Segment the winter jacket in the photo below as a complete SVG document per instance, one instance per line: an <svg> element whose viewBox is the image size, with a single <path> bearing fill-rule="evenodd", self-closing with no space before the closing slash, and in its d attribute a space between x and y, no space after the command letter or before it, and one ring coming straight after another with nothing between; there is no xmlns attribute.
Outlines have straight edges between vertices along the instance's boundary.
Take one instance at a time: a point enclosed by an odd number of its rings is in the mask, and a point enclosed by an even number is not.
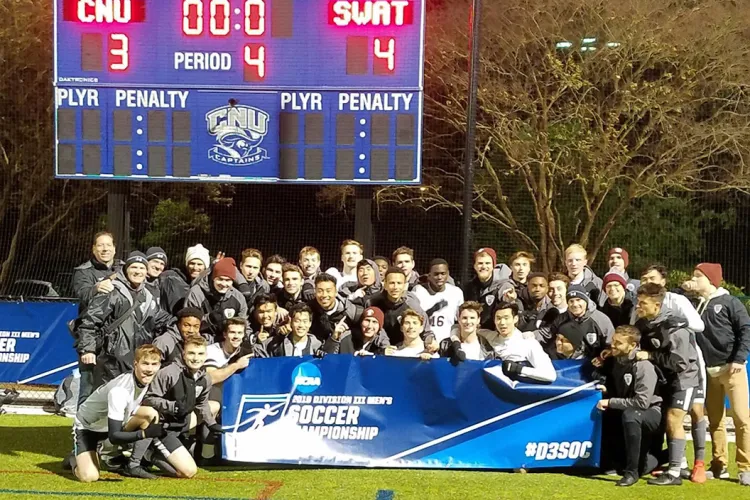
<svg viewBox="0 0 750 500"><path fill-rule="evenodd" d="M123 263L119 260L115 260L111 267L104 264L93 258L75 268L72 278L72 288L75 296L79 301L79 314L83 313L93 299L97 294L95 286L100 282L110 277L115 274L120 270Z"/></svg>
<svg viewBox="0 0 750 500"><path fill-rule="evenodd" d="M605 297L604 304L598 309L609 318L615 328L624 325L630 325L630 320L635 309L635 304L632 298L626 293L622 303L618 306L612 305Z"/></svg>
<svg viewBox="0 0 750 500"><path fill-rule="evenodd" d="M189 415L194 411L199 418L209 426L216 423L209 406L209 395L212 385L210 377L202 369L196 374L191 373L188 368L176 364L172 364L160 369L156 375L143 402L144 406L150 406L159 412L163 421L170 423L183 424L186 430L189 423ZM186 413L181 414L177 413L177 401Z"/></svg>
<svg viewBox="0 0 750 500"><path fill-rule="evenodd" d="M657 391L659 379L656 369L650 361L636 361L636 354L640 350L636 348L626 357L611 358L603 367L603 371L606 372L609 401L609 408L617 410L634 409L643 411L655 406L660 407L662 400Z"/></svg>
<svg viewBox="0 0 750 500"><path fill-rule="evenodd" d="M703 354L707 367L714 367L732 363L745 364L750 350L750 318L746 309L742 302L723 288L719 289L707 299L702 300L698 307L705 325L705 329L702 334L697 335L697 340Z"/></svg>
<svg viewBox="0 0 750 500"><path fill-rule="evenodd" d="M559 316L559 311L552 305L549 297L544 297L539 307L537 309L536 304L530 303L525 307L523 312L519 312L520 316L519 321L519 329L522 331L533 331L539 328L543 323L551 323L558 314Z"/></svg>
<svg viewBox="0 0 750 500"><path fill-rule="evenodd" d="M291 334L286 336L279 335L269 339L263 344L256 344L263 347L256 348L256 357L268 358L269 357L289 357L294 356L294 346ZM312 335L308 334L306 344L302 351L302 356L313 355L324 345L320 341Z"/></svg>
<svg viewBox="0 0 750 500"><path fill-rule="evenodd" d="M278 307L282 308L288 311L296 304L306 302L301 291L294 297L287 293L282 287L281 289L277 289L273 292L276 297L277 301Z"/></svg>
<svg viewBox="0 0 750 500"><path fill-rule="evenodd" d="M653 321L640 320L636 325L642 332L641 348L649 353L650 359L664 374L672 388L676 390L684 390L698 386L699 380L699 372L697 351L691 340L691 331L686 327L687 323L681 318L676 318L668 311L662 309L661 313Z"/></svg>
<svg viewBox="0 0 750 500"><path fill-rule="evenodd" d="M578 284L585 288L594 303L599 303L600 299L603 282L593 271L589 266L585 266L582 273L583 277L580 281L571 282L571 284Z"/></svg>
<svg viewBox="0 0 750 500"><path fill-rule="evenodd" d="M162 309L175 315L182 309L190 289L191 281L182 270L177 268L164 271L158 278L158 285L160 296L159 302Z"/></svg>
<svg viewBox="0 0 750 500"><path fill-rule="evenodd" d="M155 299L143 283L135 290L120 270L113 284L115 288L111 293L97 295L81 317L76 332L77 339L75 347L79 354L94 353L98 354L97 365L97 379L106 382L125 372L133 369L135 349L141 345L151 343L157 335L166 329L175 320L172 316L158 307ZM130 309L136 300L140 305L113 331L109 331L108 325L112 325Z"/></svg>
<svg viewBox="0 0 750 500"><path fill-rule="evenodd" d="M662 304L662 310L669 311L673 317L679 317L684 318L687 322L687 327L695 333L700 333L704 331L704 323L700 315L687 297L681 294L672 292L667 292L664 300ZM632 310L630 324L635 325L638 320L635 308Z"/></svg>
<svg viewBox="0 0 750 500"><path fill-rule="evenodd" d="M391 301L386 292L382 292L373 296L365 302L365 308L372 307L378 307L384 312L384 323L383 328L388 336L391 345L400 345L403 341L403 335L401 331L401 318L404 312L408 309L412 309L421 315L423 319L424 331L421 336L426 345L430 344L434 339L431 329L429 318L422 308L416 295L412 292L406 292L404 296L396 303ZM358 316L357 323L361 319Z"/></svg>
<svg viewBox="0 0 750 500"><path fill-rule="evenodd" d="M364 310L362 307L357 306L349 301L342 300L337 297L335 307L330 311L324 311L315 299L308 303L313 312L312 323L310 333L316 337L319 341L324 342L330 337L334 330L337 323L346 317L346 322L350 328L359 321L359 318Z"/></svg>
<svg viewBox="0 0 750 500"><path fill-rule="evenodd" d="M366 343L359 329L353 329L351 332L343 334L339 341L334 340L332 336L327 339L324 344L323 349L326 353L333 354L353 354L359 351L364 350L372 354L383 355L386 349L390 344L387 334L382 329L369 341Z"/></svg>
<svg viewBox="0 0 750 500"><path fill-rule="evenodd" d="M569 310L564 313L559 314L549 326L543 324L540 328L534 331L536 338L547 351L552 347L556 339L557 332L562 324L568 321L577 321L581 323L590 319L593 328L591 332L592 336L587 335L585 341L589 348L589 354L598 354L604 346L610 344L614 331L614 327L609 318L596 308L593 300L589 298L586 312L579 318L574 317Z"/></svg>
<svg viewBox="0 0 750 500"><path fill-rule="evenodd" d="M488 282L482 283L476 276L463 287L465 301L475 301L480 303L483 307L480 319L480 327L488 329L494 329L494 320L492 316L492 307L496 300L500 300L497 294L498 290L511 276L511 269L505 264L499 264L494 267L492 278Z"/></svg>
<svg viewBox="0 0 750 500"><path fill-rule="evenodd" d="M175 362L183 365L183 338L176 325L172 325L162 334L155 338L152 344L159 349L162 354L162 367Z"/></svg>
<svg viewBox="0 0 750 500"><path fill-rule="evenodd" d="M365 287L364 293L364 297L354 299L350 297L352 293L363 287L359 282L347 282L342 285L338 291L339 295L343 299L347 299L359 305L363 305L366 300L371 296L381 292L383 290L383 286L378 269L377 264L373 261L369 259L365 259L375 272L375 282L372 286ZM411 276L415 276L414 272ZM409 290L411 290L411 284Z"/></svg>
<svg viewBox="0 0 750 500"><path fill-rule="evenodd" d="M231 288L224 294L219 294L214 288L210 273L207 273L197 279L196 283L191 288L185 303L185 307L195 307L201 309L204 313L200 330L201 334L210 336L211 344L222 337L224 321L233 317L248 318L248 311L247 304L243 295L236 288Z"/></svg>
<svg viewBox="0 0 750 500"><path fill-rule="evenodd" d="M484 360L488 360L499 359L499 355L495 351L489 341L484 336L477 335L477 339L480 345L480 354ZM455 358L455 351L453 347L453 340L450 338L445 338L439 344L439 348L438 352L441 357Z"/></svg>
<svg viewBox="0 0 750 500"><path fill-rule="evenodd" d="M259 295L265 293L270 293L270 285L262 278L258 276L250 282L238 271L238 275L235 281L235 287L244 297L250 313L255 299Z"/></svg>

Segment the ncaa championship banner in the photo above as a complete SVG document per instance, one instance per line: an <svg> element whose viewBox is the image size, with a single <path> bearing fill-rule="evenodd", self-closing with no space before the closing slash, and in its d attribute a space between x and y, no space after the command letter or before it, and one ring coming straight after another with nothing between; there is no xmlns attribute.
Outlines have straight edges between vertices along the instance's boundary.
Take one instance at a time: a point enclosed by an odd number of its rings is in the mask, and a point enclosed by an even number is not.
<svg viewBox="0 0 750 500"><path fill-rule="evenodd" d="M59 384L77 365L77 354L73 347L73 339L66 324L77 316L77 304L70 302L56 302L0 302L0 382L26 384Z"/></svg>
<svg viewBox="0 0 750 500"><path fill-rule="evenodd" d="M361 358L348 355L331 355L322 359L289 357L251 360L249 367L224 382L222 420L225 431L223 453L224 459L241 462L372 467L501 469L599 466L601 415L594 407L601 396L592 383L582 379L580 361L556 362L558 377L554 384L529 384L513 382L504 375L499 361L477 362L469 360L454 367L447 359L421 360L381 356Z"/></svg>

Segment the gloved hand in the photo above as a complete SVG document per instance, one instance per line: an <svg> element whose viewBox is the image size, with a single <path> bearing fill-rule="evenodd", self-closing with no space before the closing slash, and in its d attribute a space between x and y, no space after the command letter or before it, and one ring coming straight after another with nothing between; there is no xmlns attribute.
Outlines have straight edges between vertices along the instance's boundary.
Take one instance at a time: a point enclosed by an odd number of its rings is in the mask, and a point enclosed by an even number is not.
<svg viewBox="0 0 750 500"><path fill-rule="evenodd" d="M183 419L183 418L187 417L192 410L188 409L183 402L176 401L174 405L174 416L179 419Z"/></svg>
<svg viewBox="0 0 750 500"><path fill-rule="evenodd" d="M466 359L466 353L462 350L460 341L454 340L451 344L452 358L459 362L464 362Z"/></svg>
<svg viewBox="0 0 750 500"><path fill-rule="evenodd" d="M143 430L144 436L146 438L162 438L166 436L167 432L164 425L160 423L155 424L151 423L147 428Z"/></svg>
<svg viewBox="0 0 750 500"><path fill-rule="evenodd" d="M435 304L426 311L427 316L431 316L434 313L438 311L448 305L447 301L445 299L441 299L440 301Z"/></svg>
<svg viewBox="0 0 750 500"><path fill-rule="evenodd" d="M508 360L504 360L502 366L503 371L507 376L516 375L520 375L523 367L522 363Z"/></svg>
<svg viewBox="0 0 750 500"><path fill-rule="evenodd" d="M325 357L327 353L321 349L317 349L313 354L315 358L321 359Z"/></svg>
<svg viewBox="0 0 750 500"><path fill-rule="evenodd" d="M215 423L215 424L208 426L208 429L212 435L219 435L224 433L225 432L221 425L222 424Z"/></svg>

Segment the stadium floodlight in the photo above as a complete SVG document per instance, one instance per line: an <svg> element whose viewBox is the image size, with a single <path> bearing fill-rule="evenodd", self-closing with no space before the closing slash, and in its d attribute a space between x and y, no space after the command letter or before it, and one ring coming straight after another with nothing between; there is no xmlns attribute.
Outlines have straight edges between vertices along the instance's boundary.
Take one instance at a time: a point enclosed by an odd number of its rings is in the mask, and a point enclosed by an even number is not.
<svg viewBox="0 0 750 500"><path fill-rule="evenodd" d="M570 42L566 41L556 42L556 49L567 49L572 47L574 45Z"/></svg>

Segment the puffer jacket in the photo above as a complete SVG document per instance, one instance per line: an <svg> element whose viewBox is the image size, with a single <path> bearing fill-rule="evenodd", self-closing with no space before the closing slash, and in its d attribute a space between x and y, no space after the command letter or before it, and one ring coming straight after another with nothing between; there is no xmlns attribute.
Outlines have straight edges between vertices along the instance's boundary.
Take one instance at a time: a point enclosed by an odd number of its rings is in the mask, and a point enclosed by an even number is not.
<svg viewBox="0 0 750 500"><path fill-rule="evenodd" d="M156 300L144 283L134 289L120 270L113 282L115 289L109 294L97 295L81 317L76 332L77 336L76 349L79 354L94 353L98 356L95 373L99 382L105 383L123 373L133 369L135 349L142 345L152 343L156 337L174 322L174 316L159 308ZM113 332L108 326L113 324L133 306L136 300L140 305Z"/></svg>

